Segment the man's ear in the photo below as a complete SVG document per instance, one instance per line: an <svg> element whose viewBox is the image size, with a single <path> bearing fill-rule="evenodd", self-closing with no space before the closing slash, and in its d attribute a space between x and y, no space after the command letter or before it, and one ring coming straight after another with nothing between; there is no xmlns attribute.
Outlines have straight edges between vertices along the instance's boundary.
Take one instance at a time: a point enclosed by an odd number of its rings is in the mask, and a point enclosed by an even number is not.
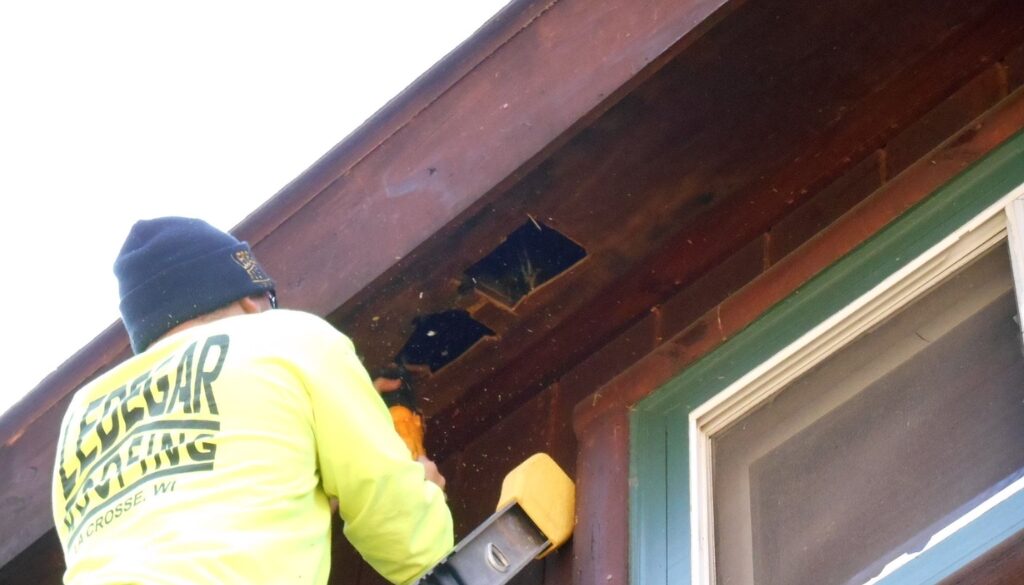
<svg viewBox="0 0 1024 585"><path fill-rule="evenodd" d="M264 308L258 299L251 297L244 297L238 301L239 305L246 314L253 314L263 312Z"/></svg>

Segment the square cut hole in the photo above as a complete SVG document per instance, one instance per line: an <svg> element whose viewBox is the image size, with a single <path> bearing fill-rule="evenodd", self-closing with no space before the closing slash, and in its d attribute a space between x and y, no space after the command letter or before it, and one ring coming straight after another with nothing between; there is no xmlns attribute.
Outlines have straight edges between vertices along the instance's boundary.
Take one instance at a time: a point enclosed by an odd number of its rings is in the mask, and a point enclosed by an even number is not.
<svg viewBox="0 0 1024 585"><path fill-rule="evenodd" d="M462 355L482 338L495 335L493 331L473 318L465 310L450 310L418 317L414 320L415 330L395 357L395 363L412 366L428 366L431 372L435 372Z"/></svg>
<svg viewBox="0 0 1024 585"><path fill-rule="evenodd" d="M532 218L507 236L505 240L489 254L471 266L464 272L463 289L475 288L509 307L514 307L520 300L545 283L556 277L586 257L585 249L554 229Z"/></svg>

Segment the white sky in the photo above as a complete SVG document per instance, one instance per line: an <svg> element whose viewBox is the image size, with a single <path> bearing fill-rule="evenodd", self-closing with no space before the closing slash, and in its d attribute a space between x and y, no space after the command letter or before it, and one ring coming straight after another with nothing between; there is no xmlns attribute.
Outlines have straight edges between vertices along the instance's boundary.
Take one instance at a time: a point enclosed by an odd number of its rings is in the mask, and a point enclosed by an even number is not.
<svg viewBox="0 0 1024 585"><path fill-rule="evenodd" d="M4 271L0 411L6 410L60 364L118 318L113 261L131 225L138 219L172 214L201 217L223 229L231 229L497 12L509 0L339 0L334 2L221 0L163 2L117 1L29 0L0 3L0 199L3 207L0 242Z"/></svg>

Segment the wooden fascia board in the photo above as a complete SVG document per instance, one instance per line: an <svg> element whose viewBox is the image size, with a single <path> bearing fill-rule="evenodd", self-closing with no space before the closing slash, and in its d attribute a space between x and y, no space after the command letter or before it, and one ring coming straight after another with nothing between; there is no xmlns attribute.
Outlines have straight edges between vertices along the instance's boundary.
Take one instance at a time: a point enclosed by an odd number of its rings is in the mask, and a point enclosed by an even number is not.
<svg viewBox="0 0 1024 585"><path fill-rule="evenodd" d="M326 316L475 202L554 150L578 129L604 111L715 22L727 0L656 0L640 4L618 0L548 0L517 2L354 133L237 226L233 232L252 243L260 259L275 276L286 305ZM58 431L53 425L27 432L36 421L52 420L74 390L128 355L126 338L120 324L114 324L71 358L0 419L0 487L5 495L0 513L0 564L7 563L50 526L49 492L50 468Z"/></svg>
<svg viewBox="0 0 1024 585"><path fill-rule="evenodd" d="M520 31L542 15L556 0L512 0L469 38L419 77L297 177L291 181L261 207L254 211L232 230L235 235L255 245L338 178L342 176L424 110Z"/></svg>
<svg viewBox="0 0 1024 585"><path fill-rule="evenodd" d="M705 31L708 19L726 0L658 1L638 5L617 0L559 0L482 62L375 149L321 188L315 195L256 244L256 253L279 282L281 298L290 306L323 315L332 312L485 195L511 182L564 142L577 129L610 107L626 91L655 70L666 55L699 26Z"/></svg>

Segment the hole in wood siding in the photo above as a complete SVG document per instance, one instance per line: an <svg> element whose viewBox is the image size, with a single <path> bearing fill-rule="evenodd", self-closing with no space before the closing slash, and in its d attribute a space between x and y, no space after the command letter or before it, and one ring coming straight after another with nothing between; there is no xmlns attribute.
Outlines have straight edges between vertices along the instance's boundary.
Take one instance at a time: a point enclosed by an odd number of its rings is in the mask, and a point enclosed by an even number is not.
<svg viewBox="0 0 1024 585"><path fill-rule="evenodd" d="M531 219L511 233L501 244L485 257L468 268L464 273L463 288L468 289L474 287L510 307L514 306L525 296L546 282L554 278L581 260L586 256L586 250L553 228Z"/></svg>
<svg viewBox="0 0 1024 585"><path fill-rule="evenodd" d="M465 310L450 310L418 317L414 320L415 330L395 357L395 362L399 364L430 367L431 372L435 372L460 356L482 338L495 335L493 331L474 319Z"/></svg>

